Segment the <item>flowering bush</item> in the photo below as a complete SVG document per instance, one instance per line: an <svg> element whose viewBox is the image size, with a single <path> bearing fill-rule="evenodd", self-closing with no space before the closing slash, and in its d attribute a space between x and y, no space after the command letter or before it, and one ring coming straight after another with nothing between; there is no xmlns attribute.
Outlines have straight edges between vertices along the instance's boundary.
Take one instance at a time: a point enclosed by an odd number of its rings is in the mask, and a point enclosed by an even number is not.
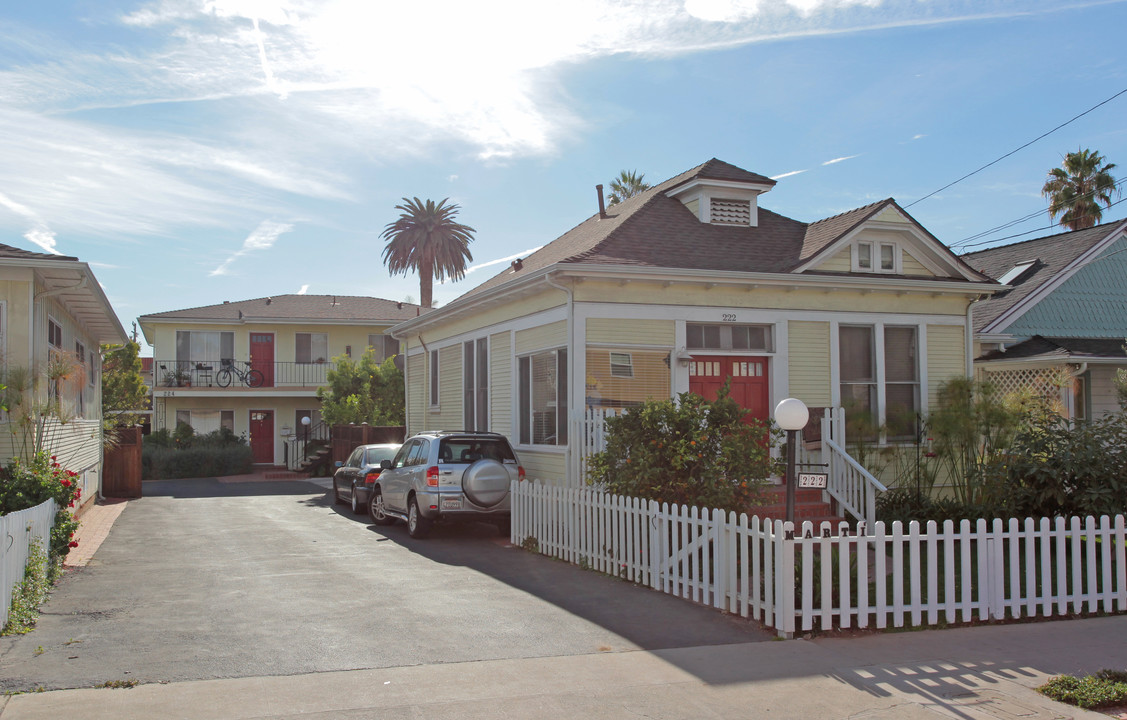
<svg viewBox="0 0 1127 720"><path fill-rule="evenodd" d="M35 453L30 463L25 464L16 459L0 471L0 515L33 507L52 497L56 502L58 509L51 535L49 551L50 576L53 581L60 574L62 563L70 549L79 544L73 538L79 522L74 519L72 510L81 499L81 490L78 485L77 474L62 467L54 456L49 456L44 452Z"/></svg>

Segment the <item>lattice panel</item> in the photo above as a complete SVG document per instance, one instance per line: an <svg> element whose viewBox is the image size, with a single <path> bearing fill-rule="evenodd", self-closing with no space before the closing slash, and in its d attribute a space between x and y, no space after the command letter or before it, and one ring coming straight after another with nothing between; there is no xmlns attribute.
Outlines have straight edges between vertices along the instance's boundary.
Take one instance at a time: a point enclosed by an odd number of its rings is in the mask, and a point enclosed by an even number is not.
<svg viewBox="0 0 1127 720"><path fill-rule="evenodd" d="M995 371L986 371L986 379L996 386L1001 395L1005 395L1029 388L1033 389L1037 394L1048 398L1055 399L1059 397L1060 388L1057 383L1059 371L1042 368Z"/></svg>

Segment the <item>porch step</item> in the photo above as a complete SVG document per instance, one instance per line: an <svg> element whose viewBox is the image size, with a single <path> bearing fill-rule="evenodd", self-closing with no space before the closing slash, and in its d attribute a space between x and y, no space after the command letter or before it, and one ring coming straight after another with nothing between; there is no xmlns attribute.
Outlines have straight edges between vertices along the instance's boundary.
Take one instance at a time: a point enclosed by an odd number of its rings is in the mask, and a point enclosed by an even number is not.
<svg viewBox="0 0 1127 720"><path fill-rule="evenodd" d="M801 526L802 522L809 521L818 529L823 521L829 521L836 531L838 524L846 519L835 513L831 503L823 501L822 489L796 488L794 514L795 524ZM769 486L762 491L765 504L751 508L750 513L765 519L786 519L786 486Z"/></svg>
<svg viewBox="0 0 1127 720"><path fill-rule="evenodd" d="M786 487L781 485L777 486L772 485L767 487L762 490L762 494L766 502L770 504L785 504L786 500ZM822 503L822 489L800 488L796 488L795 493L796 504L805 503Z"/></svg>

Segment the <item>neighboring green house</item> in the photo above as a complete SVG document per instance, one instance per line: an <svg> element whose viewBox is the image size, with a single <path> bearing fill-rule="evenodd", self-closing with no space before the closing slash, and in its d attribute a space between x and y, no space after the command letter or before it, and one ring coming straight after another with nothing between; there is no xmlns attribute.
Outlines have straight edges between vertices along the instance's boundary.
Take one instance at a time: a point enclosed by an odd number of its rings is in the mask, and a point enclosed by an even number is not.
<svg viewBox="0 0 1127 720"><path fill-rule="evenodd" d="M733 395L754 417L767 418L781 399L794 395L813 408L845 407L869 412L888 429L882 441L896 443L912 435L916 413L927 413L943 380L971 373L969 310L972 302L992 292L998 284L961 261L890 198L812 224L790 219L760 207L760 197L776 184L774 180L713 159L593 216L449 304L392 328L407 353L407 431L459 428L502 432L511 438L530 477L571 484L582 482L583 458L598 445L604 416L652 398L667 398L686 390L713 397L724 381L731 381Z"/></svg>
<svg viewBox="0 0 1127 720"><path fill-rule="evenodd" d="M9 411L0 415L0 456L5 462L14 456L26 456L39 446L48 451L63 467L79 474L84 503L93 500L100 493L102 472L101 344L118 345L126 343L127 336L89 265L73 257L31 252L0 244L0 346Z"/></svg>
<svg viewBox="0 0 1127 720"><path fill-rule="evenodd" d="M417 305L370 297L290 294L145 315L138 318L145 338L153 348L153 430L172 429L183 422L200 434L226 427L248 437L257 465L287 465L287 442L309 431L316 439L327 439L327 429L320 423L320 403L315 394L325 383L332 358L343 354L357 359L371 346L380 362L399 353L399 342L385 333L390 327L421 312Z"/></svg>
<svg viewBox="0 0 1127 720"><path fill-rule="evenodd" d="M974 323L981 354L975 362L978 370L1005 391L1028 388L1058 395L1067 416L1079 419L1097 418L1119 410L1113 378L1117 369L1127 368L1127 355L1123 348L1127 334L1127 221L1119 221L1077 231L1067 232L963 255L967 263L1009 287L974 307Z"/></svg>

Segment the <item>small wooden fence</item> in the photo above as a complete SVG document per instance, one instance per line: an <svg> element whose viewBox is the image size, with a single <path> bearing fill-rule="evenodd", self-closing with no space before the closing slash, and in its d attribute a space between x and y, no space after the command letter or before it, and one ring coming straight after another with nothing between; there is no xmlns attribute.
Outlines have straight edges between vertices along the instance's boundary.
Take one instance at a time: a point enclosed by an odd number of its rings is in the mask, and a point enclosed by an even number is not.
<svg viewBox="0 0 1127 720"><path fill-rule="evenodd" d="M367 444L394 443L403 443L406 436L406 426L371 426L365 423L360 425L331 425L332 462L345 462L356 447Z"/></svg>
<svg viewBox="0 0 1127 720"><path fill-rule="evenodd" d="M855 533L843 522L837 529L824 522L819 529L806 522L796 531L791 523L605 494L592 489L551 486L533 482L515 482L512 487L513 515L511 541L527 548L674 595L758 620L787 638L800 630L859 627L885 628L1041 616L1127 611L1127 542L1124 517L986 520L934 523L859 524Z"/></svg>
<svg viewBox="0 0 1127 720"><path fill-rule="evenodd" d="M0 516L0 611L0 628L7 624L13 590L23 579L29 556L30 545L33 540L38 541L46 553L57 509L56 503L52 498L34 507Z"/></svg>

